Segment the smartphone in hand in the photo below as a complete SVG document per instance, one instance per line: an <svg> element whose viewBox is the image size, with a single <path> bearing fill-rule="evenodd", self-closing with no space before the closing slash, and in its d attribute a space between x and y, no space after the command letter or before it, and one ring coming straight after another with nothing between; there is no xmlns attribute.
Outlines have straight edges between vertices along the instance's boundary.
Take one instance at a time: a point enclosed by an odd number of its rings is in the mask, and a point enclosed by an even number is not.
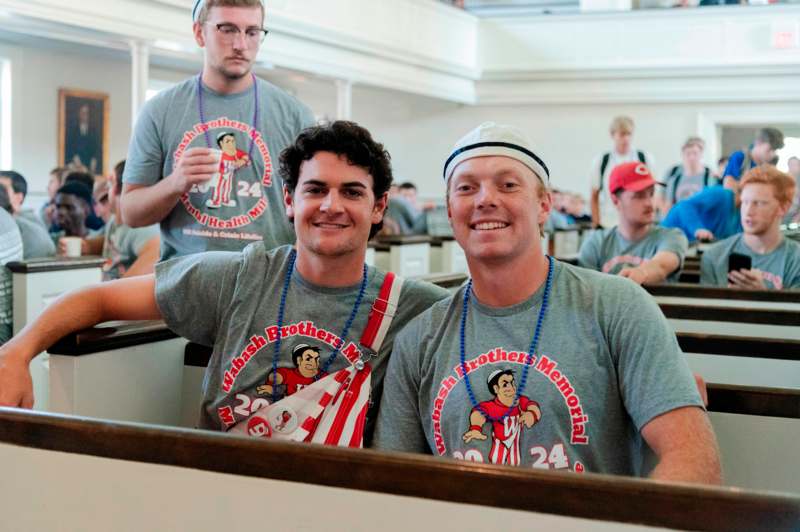
<svg viewBox="0 0 800 532"><path fill-rule="evenodd" d="M736 253L730 253L728 261L728 272L734 271L738 271L743 269L748 270L752 269L752 260L750 256L742 254Z"/></svg>

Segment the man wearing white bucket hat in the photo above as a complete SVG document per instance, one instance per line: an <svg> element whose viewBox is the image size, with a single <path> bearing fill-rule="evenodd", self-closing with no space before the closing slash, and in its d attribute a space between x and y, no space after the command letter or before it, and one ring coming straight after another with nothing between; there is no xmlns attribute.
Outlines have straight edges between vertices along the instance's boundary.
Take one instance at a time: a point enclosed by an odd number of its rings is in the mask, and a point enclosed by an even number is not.
<svg viewBox="0 0 800 532"><path fill-rule="evenodd" d="M466 135L455 146L444 167L449 215L456 239L464 249L472 280L455 294L414 319L396 339L387 375L376 435L377 448L423 452L475 461L576 471L649 476L667 480L720 482L720 466L715 439L701 400L670 327L652 299L631 281L563 264L543 254L539 230L550 212L549 169L519 129L487 122Z"/></svg>
<svg viewBox="0 0 800 532"><path fill-rule="evenodd" d="M301 130L313 124L314 118L306 107L280 89L254 76L252 67L267 31L264 27L265 13L261 0L197 0L192 11L194 38L204 52L204 64L200 74L156 95L143 108L130 143L121 205L124 222L133 227L161 223L161 259L209 250L239 251L250 242L263 240L268 248L294 242L294 233L286 218L282 200L281 179L273 169L278 154L295 139ZM232 158L215 139L221 139L241 149Z"/></svg>

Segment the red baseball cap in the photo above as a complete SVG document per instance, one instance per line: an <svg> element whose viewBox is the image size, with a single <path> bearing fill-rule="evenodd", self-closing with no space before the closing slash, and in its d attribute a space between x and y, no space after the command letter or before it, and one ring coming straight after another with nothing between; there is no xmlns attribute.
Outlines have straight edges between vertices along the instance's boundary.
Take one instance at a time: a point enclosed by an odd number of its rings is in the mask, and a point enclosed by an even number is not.
<svg viewBox="0 0 800 532"><path fill-rule="evenodd" d="M644 190L656 184L664 186L663 184L655 181L650 171L646 165L638 161L625 163L615 166L610 174L609 185L609 190L612 194L621 189L636 192Z"/></svg>

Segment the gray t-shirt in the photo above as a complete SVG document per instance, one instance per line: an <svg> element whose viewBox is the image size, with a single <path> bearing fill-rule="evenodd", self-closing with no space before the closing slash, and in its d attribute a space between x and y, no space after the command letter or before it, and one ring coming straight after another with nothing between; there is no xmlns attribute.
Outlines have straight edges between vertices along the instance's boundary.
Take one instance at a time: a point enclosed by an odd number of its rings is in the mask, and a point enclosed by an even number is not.
<svg viewBox="0 0 800 532"><path fill-rule="evenodd" d="M176 206L161 223L161 260L209 250L239 251L250 242L263 240L269 248L294 242L294 230L286 216L282 196L282 181L278 172L279 153L295 140L301 130L315 122L308 108L278 88L262 80L258 80L258 122L254 130L255 96L252 88L242 93L221 95L203 86L203 114L205 122L201 120L197 92L198 77L193 77L157 95L144 106L131 141L123 179L126 184L152 185L172 173L173 165L189 147L209 147L218 149L218 136L227 132L235 136L235 153L223 155L219 173L203 186L196 186L181 198Z"/></svg>
<svg viewBox="0 0 800 532"><path fill-rule="evenodd" d="M4 210L0 208L0 346L12 337L13 315L12 279L11 272L4 266L9 262L23 260L23 245L19 229L13 217Z"/></svg>
<svg viewBox="0 0 800 532"><path fill-rule="evenodd" d="M159 229L157 225L135 228L122 224L117 224L113 214L105 228L105 235L102 255L106 260L103 266L104 278L108 280L117 279L123 276L127 270L138 258L145 244L159 235Z"/></svg>
<svg viewBox="0 0 800 532"><path fill-rule="evenodd" d="M731 253L737 253L750 256L752 260L752 268L761 270L768 289L785 289L800 288L800 244L792 240L785 238L777 248L768 254L759 254L751 250L745 243L741 233L711 245L701 256L701 284L717 286L728 286L728 260Z"/></svg>
<svg viewBox="0 0 800 532"><path fill-rule="evenodd" d="M684 169L681 164L667 172L662 181L666 186L663 193L663 197L668 201L673 204L690 197L700 192L703 188L717 184L717 180L711 176L710 171L706 166L700 173L693 175L684 175Z"/></svg>
<svg viewBox="0 0 800 532"><path fill-rule="evenodd" d="M23 243L24 260L45 257L51 257L56 255L56 248L54 243L44 225L39 222L31 221L30 217L24 217L19 215L15 217L15 221L19 229Z"/></svg>
<svg viewBox="0 0 800 532"><path fill-rule="evenodd" d="M459 342L464 288L413 320L397 338L387 374L375 438L376 448L427 453L470 460L540 468L618 474L645 474L653 464L653 456L640 434L641 429L656 416L680 407L703 405L671 328L651 297L629 280L605 275L555 261L549 307L543 321L538 349L530 362L526 383L522 373L542 303L544 286L524 302L504 309L484 306L472 298L466 323L465 342L466 373L461 367ZM465 372L480 408L495 420L482 419L467 393ZM489 387L489 378L506 369L505 386ZM513 398L518 386L522 394L509 415L507 393ZM539 420L530 427L533 415Z"/></svg>
<svg viewBox="0 0 800 532"><path fill-rule="evenodd" d="M391 197L388 202L386 212L386 216L397 223L400 234L406 235L419 234L425 234L427 231L426 216L422 213L416 211L410 203L403 197Z"/></svg>
<svg viewBox="0 0 800 532"><path fill-rule="evenodd" d="M678 229L653 226L644 238L636 242L631 242L625 239L619 232L617 227L593 232L581 246L578 259L578 264L583 267L615 275L627 267L637 267L662 251L671 252L678 256L681 266L688 249L688 241L685 235ZM679 276L680 266L667 279L674 280Z"/></svg>
<svg viewBox="0 0 800 532"><path fill-rule="evenodd" d="M156 266L156 299L165 321L172 330L191 341L214 347L204 380L201 427L224 430L271 401L271 393L260 393L259 387L265 385L272 368L279 305L292 248L284 246L267 251L263 243L253 243L240 253L212 252L174 259ZM360 285L341 288L319 287L303 279L295 268L286 300L280 353L278 363L283 393L290 394L313 381L296 366L291 353L302 344L318 350L317 372L321 372L354 306ZM372 381L374 405L368 416L368 437L371 432L387 362L395 334L412 318L449 294L446 290L427 283L406 280L402 287L397 311L377 357L372 359ZM340 353L329 366L327 374L344 368L357 349L366 355L368 349L358 344L385 275L382 271L368 267L368 283L362 302Z"/></svg>

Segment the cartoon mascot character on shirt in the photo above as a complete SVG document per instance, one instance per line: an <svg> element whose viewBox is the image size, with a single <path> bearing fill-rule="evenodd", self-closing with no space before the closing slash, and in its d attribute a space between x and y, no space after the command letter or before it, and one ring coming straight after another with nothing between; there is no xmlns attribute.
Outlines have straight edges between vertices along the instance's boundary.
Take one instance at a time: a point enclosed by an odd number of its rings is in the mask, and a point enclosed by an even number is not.
<svg viewBox="0 0 800 532"><path fill-rule="evenodd" d="M250 159L247 153L237 148L235 134L229 131L221 132L217 137L217 144L222 152L218 173L217 181L214 187L214 192L212 197L206 201L206 206L210 208L218 208L222 206L236 206L236 200L231 198L231 192L234 187L234 178L236 170L250 163Z"/></svg>
<svg viewBox="0 0 800 532"><path fill-rule="evenodd" d="M282 367L277 369L277 374L270 372L265 383L257 388L257 392L262 395L272 395L275 386L276 396L289 396L328 374L320 371L320 349L306 344L299 344L292 350L292 356L295 367L291 368Z"/></svg>
<svg viewBox="0 0 800 532"><path fill-rule="evenodd" d="M491 422L492 432L492 445L489 455L489 461L496 464L519 465L521 460L520 447L519 443L522 427L530 428L541 419L541 411L538 404L522 394L516 402L516 387L513 370L501 369L491 373L487 380L487 385L494 398L481 403L471 411L469 419L470 427L464 434L462 439L466 443L476 440L484 441L489 437L483 433L483 427L487 422Z"/></svg>

